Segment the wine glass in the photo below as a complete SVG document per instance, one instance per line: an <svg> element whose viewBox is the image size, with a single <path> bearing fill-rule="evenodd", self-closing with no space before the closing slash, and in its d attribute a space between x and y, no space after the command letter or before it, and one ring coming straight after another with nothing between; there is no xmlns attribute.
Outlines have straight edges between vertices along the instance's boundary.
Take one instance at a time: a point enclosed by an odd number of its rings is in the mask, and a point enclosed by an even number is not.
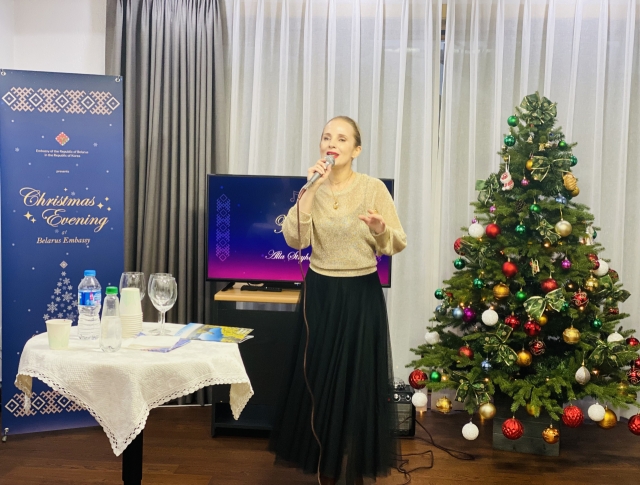
<svg viewBox="0 0 640 485"><path fill-rule="evenodd" d="M152 335L168 335L169 333L164 331L165 315L166 311L172 308L177 298L177 285L175 279L169 275L163 274L152 274L149 279L148 289L148 293L151 301L154 306L159 312L160 329L151 332Z"/></svg>
<svg viewBox="0 0 640 485"><path fill-rule="evenodd" d="M145 277L143 272L123 272L120 279L119 289L121 295L123 288L138 288L140 293L140 300L142 301L145 295L146 290L146 286Z"/></svg>

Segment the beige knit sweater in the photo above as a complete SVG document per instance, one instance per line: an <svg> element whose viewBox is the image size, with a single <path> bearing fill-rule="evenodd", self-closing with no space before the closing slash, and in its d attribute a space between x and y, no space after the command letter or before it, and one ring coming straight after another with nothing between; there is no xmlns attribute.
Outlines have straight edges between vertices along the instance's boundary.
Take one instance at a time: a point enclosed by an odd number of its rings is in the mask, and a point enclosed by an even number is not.
<svg viewBox="0 0 640 485"><path fill-rule="evenodd" d="M330 185L326 182L317 190L313 202L311 214L300 212L300 239L298 235L297 212L295 205L290 209L283 225L283 234L288 245L296 249L312 246L310 265L311 269L319 274L342 277L365 275L377 271L376 254L392 255L401 251L406 247L406 236L400 222L391 196L383 182L367 175L356 173L353 182L343 190L331 192ZM366 225L357 215L366 215L368 209L375 209L384 219L386 226L385 231L377 236ZM334 209L334 202L338 202L338 208Z"/></svg>

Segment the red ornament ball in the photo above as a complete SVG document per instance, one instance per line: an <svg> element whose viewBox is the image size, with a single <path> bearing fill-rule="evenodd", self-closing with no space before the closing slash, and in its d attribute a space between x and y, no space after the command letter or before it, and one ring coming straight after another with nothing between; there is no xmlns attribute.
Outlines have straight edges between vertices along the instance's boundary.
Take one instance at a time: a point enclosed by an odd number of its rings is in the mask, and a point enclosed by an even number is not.
<svg viewBox="0 0 640 485"><path fill-rule="evenodd" d="M524 428L522 424L519 420L515 418L506 419L502 426L503 435L507 438L511 440L516 440L522 437L524 433Z"/></svg>
<svg viewBox="0 0 640 485"><path fill-rule="evenodd" d="M619 281L619 277L618 273L614 270L613 269L609 269L608 274L614 283L618 282Z"/></svg>
<svg viewBox="0 0 640 485"><path fill-rule="evenodd" d="M608 314L614 315L618 315L619 313L619 309L616 307L612 307L607 309Z"/></svg>
<svg viewBox="0 0 640 485"><path fill-rule="evenodd" d="M546 350L546 346L544 342L538 339L534 339L536 340L531 341L529 345L529 348L531 352L534 356L538 356L543 354Z"/></svg>
<svg viewBox="0 0 640 485"><path fill-rule="evenodd" d="M464 252L461 250L462 246L462 238L458 238L454 243L454 250L457 254L462 255L464 255Z"/></svg>
<svg viewBox="0 0 640 485"><path fill-rule="evenodd" d="M576 428L580 426L584 420L584 416L580 408L574 405L569 405L563 410L562 420L565 425L569 427Z"/></svg>
<svg viewBox="0 0 640 485"><path fill-rule="evenodd" d="M425 383L419 383L423 381L428 381L428 377L426 373L419 369L416 369L410 373L409 379L409 383L412 388L417 389L421 389L425 387Z"/></svg>
<svg viewBox="0 0 640 485"><path fill-rule="evenodd" d="M485 232L488 238L495 238L501 233L501 229L500 228L497 224L493 223L491 223L485 228Z"/></svg>
<svg viewBox="0 0 640 485"><path fill-rule="evenodd" d="M541 327L538 322L537 322L533 320L528 320L524 325L523 327L524 331L528 336L532 337L536 336L540 333L541 329Z"/></svg>
<svg viewBox="0 0 640 485"><path fill-rule="evenodd" d="M515 330L520 324L520 319L516 316L512 314L512 315L506 317L505 320L505 324L509 326L513 329Z"/></svg>
<svg viewBox="0 0 640 485"><path fill-rule="evenodd" d="M629 383L633 385L637 385L640 381L640 370L639 370L634 367L632 367L628 372L627 370L627 375Z"/></svg>
<svg viewBox="0 0 640 485"><path fill-rule="evenodd" d="M640 435L640 414L637 414L630 418L628 422L628 427L631 432L636 435Z"/></svg>
<svg viewBox="0 0 640 485"><path fill-rule="evenodd" d="M630 361L629 365L632 367L640 368L640 357L639 357L634 360Z"/></svg>
<svg viewBox="0 0 640 485"><path fill-rule="evenodd" d="M592 253L588 254L587 253L587 257L592 263L598 261L599 259L597 255Z"/></svg>
<svg viewBox="0 0 640 485"><path fill-rule="evenodd" d="M589 301L588 296L585 291L580 290L575 292L571 299L573 304L577 307L583 306L587 304Z"/></svg>
<svg viewBox="0 0 640 485"><path fill-rule="evenodd" d="M459 348L459 355L461 356L465 356L469 359L473 359L474 355L474 353L472 349L466 345L464 346Z"/></svg>
<svg viewBox="0 0 640 485"><path fill-rule="evenodd" d="M502 266L502 271L504 275L508 278L510 278L516 275L518 271L517 265L509 261L506 261Z"/></svg>
<svg viewBox="0 0 640 485"><path fill-rule="evenodd" d="M640 345L640 340L634 337L629 337L625 340L628 345L636 347L636 346Z"/></svg>
<svg viewBox="0 0 640 485"><path fill-rule="evenodd" d="M542 280L541 286L542 290L546 293L548 293L558 288L558 283L553 278L549 278L543 281Z"/></svg>

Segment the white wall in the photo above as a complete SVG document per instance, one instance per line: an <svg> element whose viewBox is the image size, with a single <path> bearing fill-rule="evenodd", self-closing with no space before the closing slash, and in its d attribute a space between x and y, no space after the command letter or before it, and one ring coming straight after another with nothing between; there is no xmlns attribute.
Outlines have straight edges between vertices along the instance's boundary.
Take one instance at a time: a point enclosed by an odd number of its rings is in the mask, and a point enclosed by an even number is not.
<svg viewBox="0 0 640 485"><path fill-rule="evenodd" d="M12 51L11 65L1 66L5 68L22 70L93 74L104 74L105 68L106 0L0 0L0 4L13 4ZM0 26L6 22L0 18ZM0 17L3 14L0 6Z"/></svg>
<svg viewBox="0 0 640 485"><path fill-rule="evenodd" d="M0 68L10 69L13 65L13 57L14 13L14 0L0 0Z"/></svg>

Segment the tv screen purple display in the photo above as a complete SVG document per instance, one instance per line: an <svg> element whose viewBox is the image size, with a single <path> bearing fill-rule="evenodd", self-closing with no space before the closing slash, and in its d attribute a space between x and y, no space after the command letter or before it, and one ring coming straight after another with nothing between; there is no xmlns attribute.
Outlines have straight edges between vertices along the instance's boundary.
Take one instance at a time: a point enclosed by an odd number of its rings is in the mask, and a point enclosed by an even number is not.
<svg viewBox="0 0 640 485"><path fill-rule="evenodd" d="M287 245L282 232L282 225L286 215L295 202L299 190L306 181L306 177L220 175L208 175L207 279L219 281L302 283L302 278L298 262L298 252ZM378 257L378 273L382 286L390 287L391 258L387 256ZM312 248L307 248L302 251L303 269L306 275ZM393 179L381 179L385 184L393 197Z"/></svg>

